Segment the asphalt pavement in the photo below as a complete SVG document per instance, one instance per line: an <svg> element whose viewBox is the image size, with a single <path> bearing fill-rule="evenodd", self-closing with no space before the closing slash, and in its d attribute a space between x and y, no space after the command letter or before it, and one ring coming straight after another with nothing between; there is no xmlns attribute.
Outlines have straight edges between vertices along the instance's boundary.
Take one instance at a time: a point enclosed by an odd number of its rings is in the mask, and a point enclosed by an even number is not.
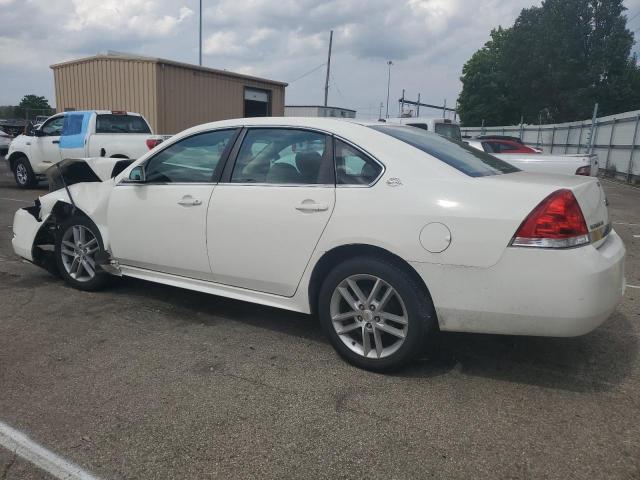
<svg viewBox="0 0 640 480"><path fill-rule="evenodd" d="M127 278L107 291L89 293L73 290L56 277L14 256L10 243L13 212L47 191L45 187L24 191L16 187L4 161L0 162L0 420L63 458L104 479L316 478L447 479L480 478L640 479L640 288L629 288L617 311L604 325L584 337L564 339L441 333L435 350L402 371L384 375L362 371L343 362L322 335L316 318ZM640 286L640 189L605 181L614 225L627 247L627 278L629 285ZM52 478L11 452L0 448L0 480Z"/></svg>

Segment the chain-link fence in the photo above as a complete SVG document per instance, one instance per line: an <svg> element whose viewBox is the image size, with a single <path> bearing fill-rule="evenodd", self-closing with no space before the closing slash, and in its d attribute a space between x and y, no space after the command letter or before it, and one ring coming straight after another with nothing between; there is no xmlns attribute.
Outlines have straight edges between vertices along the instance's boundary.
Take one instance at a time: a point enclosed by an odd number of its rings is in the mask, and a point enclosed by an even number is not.
<svg viewBox="0 0 640 480"><path fill-rule="evenodd" d="M519 137L524 143L542 148L545 153L561 154L586 153L591 151L597 154L603 174L622 179L630 183L640 183L640 155L637 151L640 147L640 110L597 118L593 124L591 120L545 125L524 125L489 127L461 127L463 136L468 137L493 134Z"/></svg>

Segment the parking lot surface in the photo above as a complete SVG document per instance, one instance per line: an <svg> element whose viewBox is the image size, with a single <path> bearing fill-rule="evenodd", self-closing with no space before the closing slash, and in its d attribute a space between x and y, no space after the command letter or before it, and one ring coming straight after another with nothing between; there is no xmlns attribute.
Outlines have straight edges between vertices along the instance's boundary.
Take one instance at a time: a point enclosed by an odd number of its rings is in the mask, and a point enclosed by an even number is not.
<svg viewBox="0 0 640 480"><path fill-rule="evenodd" d="M561 479L640 478L640 288L629 288L616 313L602 326L585 337L564 339L440 333L436 349L403 371L384 375L359 370L341 361L323 336L315 318L127 278L110 290L94 293L76 291L40 269L14 257L10 243L13 212L47 191L45 187L25 191L17 189L4 161L0 159L0 421L27 434L32 440L97 476L104 479L253 478L556 478ZM640 287L640 189L605 181L614 226L627 245L627 282ZM52 478L10 452L0 448L0 479Z"/></svg>

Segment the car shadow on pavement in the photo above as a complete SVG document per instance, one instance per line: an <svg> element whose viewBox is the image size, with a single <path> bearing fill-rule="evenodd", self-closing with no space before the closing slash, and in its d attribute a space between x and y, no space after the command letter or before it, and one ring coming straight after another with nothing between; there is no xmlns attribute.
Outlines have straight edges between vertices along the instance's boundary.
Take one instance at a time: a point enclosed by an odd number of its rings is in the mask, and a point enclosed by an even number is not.
<svg viewBox="0 0 640 480"><path fill-rule="evenodd" d="M505 381L579 392L612 390L630 375L638 355L639 341L627 316L617 312L604 325L587 335L573 338L529 337L439 332L425 347L425 354L418 360L400 370L387 374L402 377L427 377L454 374L484 377ZM121 293L138 298L143 305L146 300L170 305L181 319L213 326L222 321L240 322L251 326L328 344L315 317L197 292L126 278L116 289Z"/></svg>
<svg viewBox="0 0 640 480"><path fill-rule="evenodd" d="M616 312L603 326L584 336L568 338L513 336L440 332L425 351L424 357L398 374L409 377L422 377L424 373L431 374L434 367L439 367L442 372L457 372L463 375L485 377L498 380L578 392L597 391L610 391L620 384L631 374L637 359L639 346L638 338L629 319L622 313Z"/></svg>

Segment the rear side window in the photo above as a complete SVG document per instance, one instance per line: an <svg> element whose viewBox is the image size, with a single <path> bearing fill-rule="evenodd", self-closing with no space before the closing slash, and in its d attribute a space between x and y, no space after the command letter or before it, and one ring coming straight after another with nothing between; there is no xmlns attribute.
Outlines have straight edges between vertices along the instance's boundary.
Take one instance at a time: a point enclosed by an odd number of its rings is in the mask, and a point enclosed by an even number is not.
<svg viewBox="0 0 640 480"><path fill-rule="evenodd" d="M248 131L240 148L231 178L231 183L284 184L308 185L327 184L333 184L334 175L330 152L326 134L306 130L273 128L255 128Z"/></svg>
<svg viewBox="0 0 640 480"><path fill-rule="evenodd" d="M370 185L376 180L382 171L382 167L376 162L365 154L351 146L337 139L335 141L335 156L337 185Z"/></svg>
<svg viewBox="0 0 640 480"><path fill-rule="evenodd" d="M459 141L413 128L398 126L382 126L374 125L369 128L379 131L410 145L434 157L456 169L472 177L478 177L517 172L521 170L508 163Z"/></svg>
<svg viewBox="0 0 640 480"><path fill-rule="evenodd" d="M117 133L127 133L146 134L151 133L149 126L141 116L129 115L107 114L98 114L96 121L96 133L106 133L110 134Z"/></svg>

